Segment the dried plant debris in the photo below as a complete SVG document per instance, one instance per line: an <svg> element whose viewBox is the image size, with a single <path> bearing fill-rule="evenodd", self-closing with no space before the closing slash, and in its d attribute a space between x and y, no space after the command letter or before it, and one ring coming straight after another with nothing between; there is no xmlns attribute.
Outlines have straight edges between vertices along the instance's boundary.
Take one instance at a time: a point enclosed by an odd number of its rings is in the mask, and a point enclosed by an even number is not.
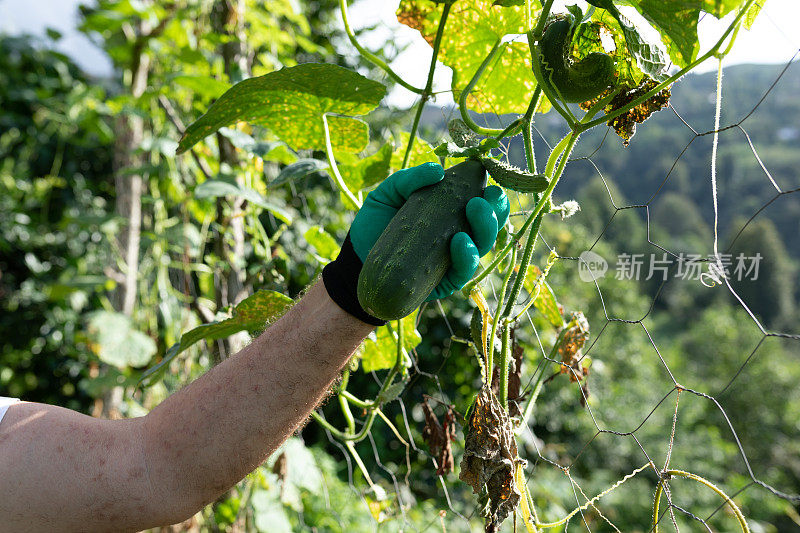
<svg viewBox="0 0 800 533"><path fill-rule="evenodd" d="M558 349L559 354L564 365L561 369L561 373L569 373L571 381L582 381L589 373L588 367L580 365L583 359L581 350L588 339L590 334L588 322L583 313L578 311L571 313L569 321L567 325L567 330L563 333L563 337Z"/></svg>
<svg viewBox="0 0 800 533"><path fill-rule="evenodd" d="M653 113L662 109L668 105L672 92L668 88L661 91L625 113L612 119L608 123L623 140L623 144L627 147L635 132L637 123L641 123L648 119ZM637 99L657 86L658 82L650 80L635 88L617 95L608 106L607 112L620 108Z"/></svg>
<svg viewBox="0 0 800 533"><path fill-rule="evenodd" d="M665 108L669 103L671 92L669 88L665 88L648 99L626 112L612 119L608 123L623 140L623 145L628 146L636 131L636 124L644 122L655 112ZM647 79L637 86L624 90L615 96L604 109L607 114L619 109L642 96L656 87L659 83L651 78ZM580 105L587 110L596 100Z"/></svg>
<svg viewBox="0 0 800 533"><path fill-rule="evenodd" d="M489 387L483 387L476 398L468 420L465 439L465 449L461 464L460 479L471 486L476 494L484 493L489 497L482 514L486 519L486 532L497 531L501 523L518 505L521 495L514 481L514 474L517 464L523 461L519 457L510 420L504 409Z"/></svg>
<svg viewBox="0 0 800 533"><path fill-rule="evenodd" d="M436 459L438 466L437 471L437 475L443 476L454 471L454 461L451 443L456 439L455 415L452 406L448 406L447 412L445 414L443 423L440 423L433 410L428 403L428 399L424 398L422 406L425 419L425 425L422 435L423 439L428 446L430 452Z"/></svg>
<svg viewBox="0 0 800 533"><path fill-rule="evenodd" d="M520 405L523 399L521 396L521 375L524 350L520 344L516 341L516 329L511 329L512 351L512 355L508 380L508 398L509 416L514 417L518 417L522 415Z"/></svg>

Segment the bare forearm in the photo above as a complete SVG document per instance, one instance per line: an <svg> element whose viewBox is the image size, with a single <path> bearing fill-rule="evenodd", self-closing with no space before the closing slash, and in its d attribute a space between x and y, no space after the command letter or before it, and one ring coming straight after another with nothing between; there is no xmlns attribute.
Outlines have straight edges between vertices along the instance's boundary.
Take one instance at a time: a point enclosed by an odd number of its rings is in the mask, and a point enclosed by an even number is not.
<svg viewBox="0 0 800 533"><path fill-rule="evenodd" d="M372 327L348 315L331 302L321 281L282 318L246 348L161 404L146 417L142 428L148 471L156 497L171 501L178 497L177 506L190 514L228 489L256 467L302 423L325 394L340 370Z"/></svg>

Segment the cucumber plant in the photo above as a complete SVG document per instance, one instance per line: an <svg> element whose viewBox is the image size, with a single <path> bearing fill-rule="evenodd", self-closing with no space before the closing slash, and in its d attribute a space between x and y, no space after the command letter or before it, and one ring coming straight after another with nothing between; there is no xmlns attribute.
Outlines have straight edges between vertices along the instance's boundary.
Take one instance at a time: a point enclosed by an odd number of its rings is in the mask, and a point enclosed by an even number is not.
<svg viewBox="0 0 800 533"><path fill-rule="evenodd" d="M368 145L367 126L356 117L375 109L386 91L382 85L332 65L296 66L240 83L229 90L187 132L179 148L185 151L201 138L241 119L266 126L291 148L319 150L326 154L327 169L347 206L356 210L370 188L394 170L434 160L452 168L443 183L414 195L383 234L366 261L358 294L368 311L393 321L377 330L373 345L397 349L388 357L361 356L363 370L388 370L374 399L361 399L347 388L353 368L346 369L336 394L344 423L343 429L316 412L312 417L348 450L369 485L374 484L354 445L366 438L376 418L401 435L382 407L400 395L408 383L409 352L420 341L412 314L446 270L448 238L464 227L463 204L482 190L484 167L496 184L520 195L523 208L502 231L495 251L461 292L475 304L470 339L453 338L474 350L483 384L465 410L466 447L459 477L479 493L487 531L496 531L510 514L520 517L527 532L562 527L580 508L556 522L541 521L526 484L524 464L515 440L535 411L539 392L552 378L526 368L532 361L513 357L520 317L533 308L552 325L549 361L578 382L589 372L588 360L579 354L590 332L580 312L565 313L546 277L559 258L553 252L541 270L532 263L538 235L550 212L568 216L578 208L573 201L553 207L552 197L583 131L609 124L627 143L636 124L668 103L670 85L708 59L724 57L741 27L752 24L760 6L753 0L734 0L723 4L696 2L694 23L703 9L718 17L734 12L731 21L713 46L699 54L695 28L678 28L673 22L686 11L685 1L637 2L590 0L587 12L571 5L565 13L553 13L553 0L459 0L401 0L397 20L420 32L433 49L425 87L416 87L360 43L349 24L347 0L340 0L341 15L350 41L362 55L419 98L410 131L401 136L398 148L381 149L371 156L356 158ZM439 61L453 70L452 89L461 119L450 123L450 138L434 149L418 137L423 109L433 95L433 82ZM544 155L533 153L532 130L538 116L551 110L562 117L568 133ZM526 169L518 169L501 160L501 142L522 134ZM509 398L509 379L526 372L537 379L523 405L509 405L521 398ZM653 42L619 10L619 5L633 6L661 36L663 43ZM477 124L473 112L517 115L503 127L491 128ZM435 250L427 258L414 258L411 253L432 236ZM420 220L437 221L429 234L414 225ZM499 284L489 300L486 282L491 276ZM365 417L357 431L353 406ZM735 502L723 495L726 504L738 511ZM437 443L437 449L449 448L449 441Z"/></svg>

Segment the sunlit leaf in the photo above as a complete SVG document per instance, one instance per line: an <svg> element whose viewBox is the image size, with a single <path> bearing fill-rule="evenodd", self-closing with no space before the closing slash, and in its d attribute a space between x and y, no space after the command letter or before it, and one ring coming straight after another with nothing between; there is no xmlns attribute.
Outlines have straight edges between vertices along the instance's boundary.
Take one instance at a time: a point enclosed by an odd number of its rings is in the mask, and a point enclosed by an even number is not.
<svg viewBox="0 0 800 533"><path fill-rule="evenodd" d="M550 285L544 279L539 281L538 295L534 303L534 307L541 312L546 319L555 327L562 327L563 320L560 308L553 291ZM537 281L541 275L541 271L537 266L530 265L526 277L523 284L526 290L533 297L537 289Z"/></svg>
<svg viewBox="0 0 800 533"><path fill-rule="evenodd" d="M301 179L313 173L328 169L329 163L316 159L307 158L301 159L283 168L276 178L268 184L271 189L285 184L289 182Z"/></svg>
<svg viewBox="0 0 800 533"><path fill-rule="evenodd" d="M92 351L105 363L121 368L130 366L139 367L146 365L156 352L156 344L151 338L133 328L130 318L120 313L105 311L98 311L91 314L89 318L87 331Z"/></svg>
<svg viewBox="0 0 800 533"><path fill-rule="evenodd" d="M746 4L747 0L702 0L702 10L713 15L717 18L721 18L723 17L732 11ZM759 0L753 5L763 4L766 0Z"/></svg>
<svg viewBox="0 0 800 533"><path fill-rule="evenodd" d="M305 232L304 236L307 242L316 249L318 256L326 262L332 261L338 254L340 248L335 239L320 226L313 226Z"/></svg>
<svg viewBox="0 0 800 533"><path fill-rule="evenodd" d="M363 371L367 372L390 368L395 365L397 358L397 337L388 326L380 326L363 343L360 349ZM404 332L403 339L403 346L407 352L416 347L422 340L416 326L418 310L402 319ZM400 364L407 364L405 359ZM392 322L392 328L397 322Z"/></svg>
<svg viewBox="0 0 800 533"><path fill-rule="evenodd" d="M624 36L625 48L634 59L638 69L652 78L659 80L664 79L668 61L661 49L657 44L649 42L647 38L636 28L634 24L617 9L610 0L597 0L592 4L601 6L614 18ZM608 20L604 20L606 27L610 25ZM638 78L631 81L639 82Z"/></svg>
<svg viewBox="0 0 800 533"><path fill-rule="evenodd" d="M667 47L670 57L675 64L681 67L688 65L696 58L699 47L697 31L697 25L702 4L701 0L675 0L668 2L661 0L639 0L632 3L639 11L662 35L662 40Z"/></svg>
<svg viewBox="0 0 800 533"><path fill-rule="evenodd" d="M524 7L504 7L492 4L492 0L472 0L453 3L447 22L446 29L441 45L439 59L453 70L452 87L456 100L495 43L507 35L525 34L526 30L524 12ZM509 43L494 64L488 68L468 99L469 108L475 112L496 114L509 113L524 113L536 86L527 42L522 38L517 42ZM430 0L402 0L397 13L399 21L419 31L428 42L432 43L437 29L442 6ZM538 3L532 2L534 17L540 9Z"/></svg>
<svg viewBox="0 0 800 533"><path fill-rule="evenodd" d="M240 303L233 309L232 316L228 319L199 326L183 334L179 342L169 348L161 361L154 366L147 369L142 375L140 383L145 382L148 386L160 380L172 360L193 345L201 340L211 341L225 338L242 331L255 332L263 328L266 323L284 314L293 303L292 299L280 293L273 291L262 290L257 292Z"/></svg>
<svg viewBox="0 0 800 533"><path fill-rule="evenodd" d="M384 180L390 174L393 149L393 143L386 143L375 153L368 157L360 158L350 158L351 164L340 165L339 169L346 184L351 191L357 192L362 189L370 187Z"/></svg>
<svg viewBox="0 0 800 533"><path fill-rule="evenodd" d="M172 83L185 87L196 93L211 99L217 98L227 91L231 86L230 84L219 80L210 76L179 75L172 78ZM169 88L169 85L165 85L165 90Z"/></svg>
<svg viewBox="0 0 800 533"><path fill-rule="evenodd" d="M413 144L407 167L417 166L429 162L439 163L439 159L434 152L434 148L424 140L417 138ZM408 132L403 131L400 135L400 142L391 156L391 171L394 172L403 168L403 161L410 137Z"/></svg>
<svg viewBox="0 0 800 533"><path fill-rule="evenodd" d="M274 201L268 200L256 191L250 188L244 187L230 181L218 179L211 179L199 184L194 190L194 197L198 199L219 197L236 196L246 199L250 203L267 210L274 214L278 218L288 224L292 222L293 217L285 208Z"/></svg>
<svg viewBox="0 0 800 533"><path fill-rule="evenodd" d="M306 63L245 80L235 85L218 99L201 118L187 128L178 148L178 153L183 153L205 137L223 127L242 121L265 126L294 149L325 149L323 115L329 113L353 116L366 114L377 106L385 94L386 87L350 70L331 64ZM328 116L332 144L335 149L356 152L363 150L368 142L368 127L363 121L345 116Z"/></svg>

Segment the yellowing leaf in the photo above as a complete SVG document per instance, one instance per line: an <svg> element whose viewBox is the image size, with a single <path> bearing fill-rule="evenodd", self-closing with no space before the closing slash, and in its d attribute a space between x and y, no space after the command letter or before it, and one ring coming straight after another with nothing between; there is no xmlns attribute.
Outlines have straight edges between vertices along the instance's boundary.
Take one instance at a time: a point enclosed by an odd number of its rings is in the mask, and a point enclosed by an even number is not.
<svg viewBox="0 0 800 533"><path fill-rule="evenodd" d="M479 66L495 44L506 35L526 33L524 7L505 7L494 5L491 0L463 0L453 4L447 20L446 30L441 43L439 59L453 70L452 88L456 99L469 82ZM510 113L524 113L536 87L528 45L524 37L520 37L518 42L509 43L494 64L485 71L482 78L470 95L468 105L472 111L495 114ZM430 44L436 32L442 7L430 0L402 0L397 15L400 22L418 30ZM538 6L533 2L534 16L538 14Z"/></svg>
<svg viewBox="0 0 800 533"><path fill-rule="evenodd" d="M366 114L377 106L385 94L386 87L350 70L331 64L306 63L242 81L223 94L200 119L188 127L179 145L178 153L183 153L205 137L226 126L242 121L265 126L293 149L325 149L325 135L322 117L328 113L353 116ZM332 146L336 149L351 152L358 152L364 149L369 141L367 125L363 121L345 116L328 116Z"/></svg>
<svg viewBox="0 0 800 533"><path fill-rule="evenodd" d="M362 371L367 372L390 368L395 365L397 357L397 338L394 332L387 326L381 326L365 340L361 347ZM418 310L403 319L403 346L406 352L416 347L422 340L416 326ZM391 322L393 328L397 322Z"/></svg>

